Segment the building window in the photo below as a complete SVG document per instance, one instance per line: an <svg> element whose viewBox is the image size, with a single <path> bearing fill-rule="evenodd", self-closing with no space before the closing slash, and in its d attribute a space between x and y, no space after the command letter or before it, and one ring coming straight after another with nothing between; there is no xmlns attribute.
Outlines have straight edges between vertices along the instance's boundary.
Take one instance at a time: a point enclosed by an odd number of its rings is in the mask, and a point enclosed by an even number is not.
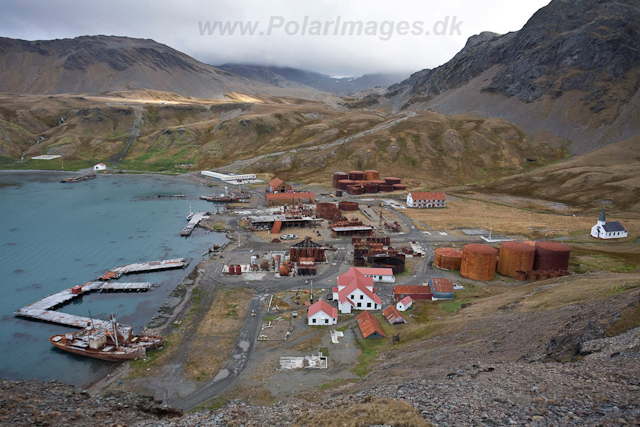
<svg viewBox="0 0 640 427"><path fill-rule="evenodd" d="M357 307L360 308L361 307L361 303L359 303L361 302L357 303Z"/></svg>
<svg viewBox="0 0 640 427"><path fill-rule="evenodd" d="M381 281L382 280L382 276L379 276L379 280Z"/></svg>
<svg viewBox="0 0 640 427"><path fill-rule="evenodd" d="M370 308L371 307L371 303L367 303L367 307Z"/></svg>
<svg viewBox="0 0 640 427"><path fill-rule="evenodd" d="M355 298L353 294L349 297L352 299L354 299Z"/></svg>
<svg viewBox="0 0 640 427"><path fill-rule="evenodd" d="M329 320L327 319L325 319L325 324L328 324L329 322Z"/></svg>
<svg viewBox="0 0 640 427"><path fill-rule="evenodd" d="M360 299L362 300L363 299L363 295L360 295Z"/></svg>
<svg viewBox="0 0 640 427"><path fill-rule="evenodd" d="M314 319L316 318L312 319L312 323L316 323L316 319Z"/></svg>

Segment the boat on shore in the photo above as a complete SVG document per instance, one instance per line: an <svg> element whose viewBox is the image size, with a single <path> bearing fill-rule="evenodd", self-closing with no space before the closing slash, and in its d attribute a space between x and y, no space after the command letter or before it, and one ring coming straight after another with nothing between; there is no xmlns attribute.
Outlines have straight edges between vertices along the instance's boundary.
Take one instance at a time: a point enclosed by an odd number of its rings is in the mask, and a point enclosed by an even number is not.
<svg viewBox="0 0 640 427"><path fill-rule="evenodd" d="M203 200L211 202L237 202L241 200L239 197L227 196L215 196L212 195L208 196L200 196L200 199Z"/></svg>
<svg viewBox="0 0 640 427"><path fill-rule="evenodd" d="M91 325L75 333L70 333L55 335L49 338L51 344L63 351L83 356L114 362L121 362L134 359L145 358L147 350L155 349L163 347L164 341L162 336L133 335L131 325L117 324L116 319L112 315L110 325L105 328L97 328Z"/></svg>
<svg viewBox="0 0 640 427"><path fill-rule="evenodd" d="M86 180L93 179L97 177L97 173L88 173L86 174L81 176L65 178L60 181L62 183L73 183Z"/></svg>

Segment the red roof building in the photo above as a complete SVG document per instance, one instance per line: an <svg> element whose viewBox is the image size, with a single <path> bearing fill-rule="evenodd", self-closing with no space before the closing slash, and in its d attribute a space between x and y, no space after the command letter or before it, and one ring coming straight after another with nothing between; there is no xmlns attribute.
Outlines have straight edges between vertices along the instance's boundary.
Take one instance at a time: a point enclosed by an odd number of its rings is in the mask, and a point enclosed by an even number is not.
<svg viewBox="0 0 640 427"><path fill-rule="evenodd" d="M398 310L392 304L383 311L383 315L387 320L390 324L408 323L406 320Z"/></svg>
<svg viewBox="0 0 640 427"><path fill-rule="evenodd" d="M394 288L394 300L401 300L406 297L410 296L412 300L425 299L432 299L433 295L432 291L430 286L426 285L395 285Z"/></svg>
<svg viewBox="0 0 640 427"><path fill-rule="evenodd" d="M273 193L282 193L287 191L286 185L284 181L276 177L277 178L275 178L269 182L269 185L268 192Z"/></svg>
<svg viewBox="0 0 640 427"><path fill-rule="evenodd" d="M333 325L337 323L338 317L338 311L336 307L334 307L325 301L320 299L319 301L311 305L308 309L308 325Z"/></svg>
<svg viewBox="0 0 640 427"><path fill-rule="evenodd" d="M374 315L369 312L365 311L356 316L356 320L363 337L364 338L385 338L386 336L383 331L380 324Z"/></svg>
<svg viewBox="0 0 640 427"><path fill-rule="evenodd" d="M333 299L338 302L338 308L341 313L351 313L352 309L363 310L374 310L381 309L381 298L375 292L373 278L365 276L364 274L353 268L342 275L338 277L338 286L333 289Z"/></svg>
<svg viewBox="0 0 640 427"><path fill-rule="evenodd" d="M407 207L422 208L445 207L446 201L446 197L445 193L441 192L412 192L407 195Z"/></svg>

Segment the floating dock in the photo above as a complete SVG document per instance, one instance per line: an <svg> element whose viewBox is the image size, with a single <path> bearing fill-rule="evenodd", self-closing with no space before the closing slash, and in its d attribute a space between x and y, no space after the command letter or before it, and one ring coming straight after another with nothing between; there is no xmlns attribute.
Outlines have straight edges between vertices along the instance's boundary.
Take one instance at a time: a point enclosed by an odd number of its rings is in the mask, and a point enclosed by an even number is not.
<svg viewBox="0 0 640 427"><path fill-rule="evenodd" d="M76 177L72 177L63 179L59 182L63 183L73 183L86 180L93 179L97 177L97 173L89 173L84 175Z"/></svg>
<svg viewBox="0 0 640 427"><path fill-rule="evenodd" d="M188 236L192 233L195 228L203 219L208 218L209 212L196 212L193 216L187 225L182 230L180 234L182 236Z"/></svg>
<svg viewBox="0 0 640 427"><path fill-rule="evenodd" d="M158 198L184 198L187 196L185 195L181 193L182 194L178 194L164 195L160 194L159 193Z"/></svg>

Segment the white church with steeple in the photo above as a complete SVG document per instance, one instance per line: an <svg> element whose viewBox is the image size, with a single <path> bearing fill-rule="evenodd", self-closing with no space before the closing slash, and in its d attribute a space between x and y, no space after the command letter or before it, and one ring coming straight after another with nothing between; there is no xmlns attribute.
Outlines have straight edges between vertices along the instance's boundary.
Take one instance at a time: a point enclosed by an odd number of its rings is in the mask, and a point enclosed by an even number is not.
<svg viewBox="0 0 640 427"><path fill-rule="evenodd" d="M592 227L591 232L591 236L595 238L604 239L609 239L622 238L627 237L627 232L624 228L618 221L612 222L607 222L605 218L605 210L603 209L601 214L597 222L597 224Z"/></svg>

